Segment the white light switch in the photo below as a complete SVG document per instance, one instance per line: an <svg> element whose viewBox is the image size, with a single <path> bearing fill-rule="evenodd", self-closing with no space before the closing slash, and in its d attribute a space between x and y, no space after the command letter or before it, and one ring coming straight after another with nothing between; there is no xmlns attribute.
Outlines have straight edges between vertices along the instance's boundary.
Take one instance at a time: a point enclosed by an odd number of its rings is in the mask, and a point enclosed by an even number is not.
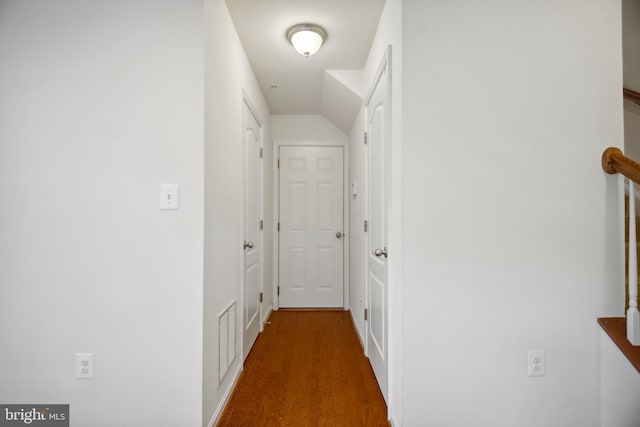
<svg viewBox="0 0 640 427"><path fill-rule="evenodd" d="M160 210L179 210L179 184L160 184Z"/></svg>

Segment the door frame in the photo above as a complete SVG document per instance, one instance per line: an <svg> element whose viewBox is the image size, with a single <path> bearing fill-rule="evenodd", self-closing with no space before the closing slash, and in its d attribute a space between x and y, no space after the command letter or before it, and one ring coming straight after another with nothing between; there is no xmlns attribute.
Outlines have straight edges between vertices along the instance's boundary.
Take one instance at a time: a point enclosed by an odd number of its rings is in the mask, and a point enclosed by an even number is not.
<svg viewBox="0 0 640 427"><path fill-rule="evenodd" d="M259 149L264 150L264 123L255 106L251 99L244 89L241 89L241 130L242 156L241 160L242 185L240 208L242 221L241 222L240 236L244 239L246 218L245 199L246 180L245 163L247 153L244 138L244 131L246 127L244 112L245 105L257 121L260 128L260 144ZM244 297L246 285L245 280L245 251L242 247L242 241L238 241L238 248L241 256L240 271L241 280L239 294L240 306L236 313L240 332L240 353L242 358L241 369L244 369L244 340L245 326L244 321L245 299ZM260 158L258 175L259 179L258 216L264 218L264 171L263 158ZM264 292L264 248L261 247L259 258L259 292ZM263 304L259 303L258 313L259 329L260 334L264 328L263 317ZM264 230L259 230L260 244L263 245L265 241L264 236Z"/></svg>
<svg viewBox="0 0 640 427"><path fill-rule="evenodd" d="M384 76L385 69L387 72L385 94L386 104L389 109L388 114L389 118L388 122L390 126L388 130L389 139L387 149L387 163L385 167L388 174L388 189L389 193L387 199L388 206L387 225L387 246L391 247L392 257L396 257L396 253L400 253L400 245L391 245L395 241L392 236L393 219L391 210L393 205L393 178L392 174L393 168L393 140L392 81L391 58L391 47L389 44L384 52L375 74L369 84L366 95L362 102L365 111L364 124L365 132L368 132L368 118L366 114L367 109L378 83ZM387 406L390 407L391 373L391 345L393 332L390 331L391 313L395 314L392 306L390 286L391 278L391 262L387 259L386 296L386 318L385 331L387 340L386 347L386 370L387 380L386 389L383 393ZM369 180L370 156L369 146L367 144L366 149L365 176L365 218L370 218L370 184ZM365 247L365 259L364 272L365 282L364 286L365 309L370 312L369 301L370 293L369 276L369 235ZM364 353L369 358L369 338L370 320L366 319L364 323ZM398 262L401 257L397 256Z"/></svg>
<svg viewBox="0 0 640 427"><path fill-rule="evenodd" d="M347 141L325 141L319 140L317 141L273 141L274 150L273 161L273 221L272 226L274 231L273 246L273 310L279 310L278 285L279 287L279 240L278 223L280 219L279 213L280 205L279 183L280 175L278 166L278 162L280 157L280 147L284 146L297 147L343 147L343 246L343 310L349 310L349 254L350 240L349 217L349 146Z"/></svg>

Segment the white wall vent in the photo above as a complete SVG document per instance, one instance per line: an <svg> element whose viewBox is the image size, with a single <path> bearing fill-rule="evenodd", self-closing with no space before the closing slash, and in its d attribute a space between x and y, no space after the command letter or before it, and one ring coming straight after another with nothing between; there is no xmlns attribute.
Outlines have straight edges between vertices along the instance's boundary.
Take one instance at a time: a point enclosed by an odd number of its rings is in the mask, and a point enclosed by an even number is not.
<svg viewBox="0 0 640 427"><path fill-rule="evenodd" d="M234 301L220 314L218 319L219 343L219 383L221 383L235 359L236 355L236 302Z"/></svg>

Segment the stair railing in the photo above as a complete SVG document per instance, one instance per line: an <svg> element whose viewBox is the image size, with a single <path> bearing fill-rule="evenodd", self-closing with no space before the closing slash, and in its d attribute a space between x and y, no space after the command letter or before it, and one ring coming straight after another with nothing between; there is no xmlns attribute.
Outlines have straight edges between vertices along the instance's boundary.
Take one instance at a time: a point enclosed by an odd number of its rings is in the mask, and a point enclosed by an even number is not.
<svg viewBox="0 0 640 427"><path fill-rule="evenodd" d="M623 88L623 97L635 103L640 105L640 93L633 90L627 88Z"/></svg>
<svg viewBox="0 0 640 427"><path fill-rule="evenodd" d="M627 329L627 338L630 343L635 346L640 346L640 312L638 309L638 276L635 201L634 183L640 184L640 164L625 156L620 149L613 147L609 147L604 152L602 156L602 166L605 171L610 174L620 173L629 179L629 205L628 226L629 239L628 252L628 284L629 306L626 313Z"/></svg>

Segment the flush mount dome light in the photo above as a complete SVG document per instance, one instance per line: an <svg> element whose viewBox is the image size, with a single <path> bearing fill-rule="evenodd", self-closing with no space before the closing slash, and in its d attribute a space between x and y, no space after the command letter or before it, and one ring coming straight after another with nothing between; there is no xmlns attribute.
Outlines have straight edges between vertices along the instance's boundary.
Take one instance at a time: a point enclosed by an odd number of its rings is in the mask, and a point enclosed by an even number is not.
<svg viewBox="0 0 640 427"><path fill-rule="evenodd" d="M327 37L326 31L317 25L311 24L299 24L290 28L287 32L287 38L297 52L306 57L308 57L317 53Z"/></svg>

